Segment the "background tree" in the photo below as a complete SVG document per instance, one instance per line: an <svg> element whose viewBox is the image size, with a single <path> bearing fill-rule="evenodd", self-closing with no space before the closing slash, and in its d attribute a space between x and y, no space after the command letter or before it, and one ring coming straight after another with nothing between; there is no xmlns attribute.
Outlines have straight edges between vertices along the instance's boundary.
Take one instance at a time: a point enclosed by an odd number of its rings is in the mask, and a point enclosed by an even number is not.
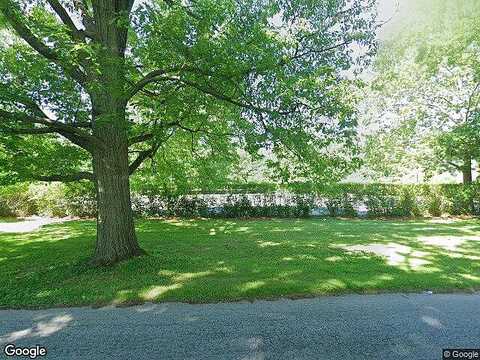
<svg viewBox="0 0 480 360"><path fill-rule="evenodd" d="M419 22L408 27L383 43L375 65L377 73L372 83L365 112L366 125L370 131L366 141L366 158L369 166L387 175L395 174L399 176L420 167L428 174L445 171L461 171L465 183L472 182L472 161L478 158L478 114L480 95L480 35L477 20L480 10L479 3L467 0L456 2L434 2L424 0L411 5L413 14L417 8Z"/></svg>
<svg viewBox="0 0 480 360"><path fill-rule="evenodd" d="M332 165L343 165L350 157L337 155L354 144L355 113L349 103L351 90L346 71L354 65L361 66L374 49L375 0L297 1L223 1L203 0L189 1L155 0L134 4L134 0L0 0L1 23L7 24L9 30L0 52L0 104L1 144L8 156L3 163L9 176L16 179L31 178L48 181L73 181L85 179L95 182L98 214L97 238L93 263L110 264L142 253L135 236L129 188L129 176L160 151L177 150L186 134L190 137L190 144L200 144L205 148L243 147L253 155L263 148L274 154L272 165L285 172L285 157L295 159L295 165L287 169L299 176L313 173L322 174Z"/></svg>
<svg viewBox="0 0 480 360"><path fill-rule="evenodd" d="M448 171L455 170L461 172L464 184L469 184L473 182L472 171L472 161L480 159L480 129L477 116L474 120L458 125L451 130L440 134L433 138L432 147L440 168Z"/></svg>

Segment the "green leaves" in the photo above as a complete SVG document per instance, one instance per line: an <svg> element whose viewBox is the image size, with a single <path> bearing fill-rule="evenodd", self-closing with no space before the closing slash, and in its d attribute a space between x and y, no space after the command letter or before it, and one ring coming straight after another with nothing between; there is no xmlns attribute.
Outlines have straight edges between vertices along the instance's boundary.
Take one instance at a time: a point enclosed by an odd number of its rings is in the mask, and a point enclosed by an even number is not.
<svg viewBox="0 0 480 360"><path fill-rule="evenodd" d="M88 154L84 151L63 141L57 139L53 136L34 136L30 135L18 136L9 136L5 133L1 133L0 138L0 185L9 184L36 179L42 176L51 174L66 175L77 171L89 169Z"/></svg>
<svg viewBox="0 0 480 360"><path fill-rule="evenodd" d="M159 147L160 154L152 159L162 174L179 182L214 173L222 179L237 160L237 149L247 150L253 157L270 156L270 162L284 180L305 177L335 179L356 163L355 100L351 90L356 85L348 79L345 71L363 66L375 48L375 0L222 1L200 0L189 3L156 0L139 4L133 13L128 13L126 3L116 2L102 27L91 19L96 14L98 22L103 8L95 1L79 4L60 1L66 12L62 17L54 7L40 0L31 4L22 0L16 10L30 38L27 45L15 36L0 48L0 109L31 113L32 109L25 105L29 100L36 110L63 124L80 127L91 135L91 121L113 122L124 110L106 111L115 104L126 108L127 119L123 125L131 138L148 134L144 142L137 142L130 147L130 162L140 152ZM42 151L54 157L62 152L52 150L64 146L67 154L71 149L55 136L42 137ZM83 156L66 156L72 168L84 167ZM4 129L18 129L20 124L10 122L1 124ZM12 152L19 137L4 150ZM171 171L164 165L173 160L176 164ZM354 46L363 49L362 56L351 50ZM23 38L19 27L11 26ZM124 41L127 29L128 33L127 50Z"/></svg>
<svg viewBox="0 0 480 360"><path fill-rule="evenodd" d="M186 10L179 5L169 6L162 2L154 6L145 6L134 16L138 43L133 56L148 69L169 69L180 63L185 65L174 78L166 76L157 83L151 85L150 90L159 94L169 92L177 81L180 90L175 97L162 98L160 113L154 111L151 115L157 118L182 118L185 114L184 103L198 102L204 114L194 114L189 107L190 121L195 117L214 118L222 122L222 116L216 116L216 111L230 114L226 125L245 143L247 149L255 151L262 147L286 156L301 152L303 157L293 156L292 162L318 162L318 155L327 156L321 149L335 141L352 143L348 138L352 136L354 124L351 98L345 90L348 86L339 72L353 65L354 60L347 49L348 44L356 42L369 47L373 42L372 3L355 2L350 4L340 1L323 2L299 1L293 3L261 2L252 1L245 4L226 2L221 4L199 0ZM149 109L155 108L155 100L138 99L147 104ZM343 31L333 30L340 26Z"/></svg>
<svg viewBox="0 0 480 360"><path fill-rule="evenodd" d="M381 129L372 132L368 138L366 160L370 167L390 176L401 177L413 170L423 168L424 172L441 172L452 168L451 163L461 167L466 158L476 159L479 146L474 118L479 109L480 85L478 74L478 62L480 58L480 41L477 21L480 10L479 3L467 0L438 2L423 0L406 6L416 18L407 20L408 25L385 42L375 63L377 74L371 86L366 118L372 121L366 124L372 128L376 125Z"/></svg>

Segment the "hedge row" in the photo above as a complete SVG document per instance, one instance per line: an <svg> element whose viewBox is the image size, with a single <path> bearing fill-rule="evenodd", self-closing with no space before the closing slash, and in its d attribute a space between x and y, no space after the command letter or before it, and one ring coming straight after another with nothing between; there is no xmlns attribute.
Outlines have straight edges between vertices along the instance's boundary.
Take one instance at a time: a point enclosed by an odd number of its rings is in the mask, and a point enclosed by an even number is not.
<svg viewBox="0 0 480 360"><path fill-rule="evenodd" d="M371 184L339 184L323 188L319 193L325 198L330 214L358 215L358 209L362 207L368 216L374 217L403 216L431 216L452 215L478 215L480 211L480 184L476 183L471 185L453 184L429 185L425 184L415 185Z"/></svg>
<svg viewBox="0 0 480 360"><path fill-rule="evenodd" d="M0 187L0 217L21 217L37 215L56 217L64 217L68 216L79 217L90 217L95 216L95 202L93 190L88 184L78 184L71 186L56 183L52 184L24 184L26 183L4 187Z"/></svg>
<svg viewBox="0 0 480 360"><path fill-rule="evenodd" d="M314 186L307 184L297 184L281 189L277 185L267 184L231 187L229 193L224 189L202 193L194 193L179 195L156 194L152 191L132 194L132 205L137 216L228 217L303 217L312 216L406 217L452 215L480 215L480 184L476 183L468 186L457 184L431 185L353 184L339 184L324 186ZM59 184L50 185L34 184L0 188L0 216L26 216L35 214L61 217L66 216L75 216L86 217L95 216L95 203L92 188L84 184L71 185L67 186Z"/></svg>
<svg viewBox="0 0 480 360"><path fill-rule="evenodd" d="M314 206L313 197L305 195L298 195L287 193L268 193L266 194L208 194L184 195L177 197L144 196L134 195L132 199L134 212L139 216L169 216L192 217L200 216L205 217L237 218L254 217L309 217Z"/></svg>
<svg viewBox="0 0 480 360"><path fill-rule="evenodd" d="M318 187L310 193L287 191L281 191L251 194L239 192L228 195L220 194L192 194L168 198L168 200L158 195L134 196L134 208L138 214L146 216L203 216L234 217L303 217L315 215L322 216L375 217L408 217L454 215L478 215L480 211L480 184L473 184L469 186L455 184L435 185L345 184L338 184L322 187Z"/></svg>

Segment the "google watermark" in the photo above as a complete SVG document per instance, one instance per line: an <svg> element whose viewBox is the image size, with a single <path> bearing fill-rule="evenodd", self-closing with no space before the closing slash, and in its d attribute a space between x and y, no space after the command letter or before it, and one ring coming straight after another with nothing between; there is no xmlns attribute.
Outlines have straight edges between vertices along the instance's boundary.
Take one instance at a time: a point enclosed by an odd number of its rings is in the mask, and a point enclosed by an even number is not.
<svg viewBox="0 0 480 360"><path fill-rule="evenodd" d="M443 349L443 360L464 359L473 360L471 359L476 359L480 360L480 349Z"/></svg>
<svg viewBox="0 0 480 360"><path fill-rule="evenodd" d="M23 347L12 344L7 344L4 348L4 354L8 357L27 357L31 359L35 359L39 357L47 356L47 350L45 347L38 345L27 347Z"/></svg>

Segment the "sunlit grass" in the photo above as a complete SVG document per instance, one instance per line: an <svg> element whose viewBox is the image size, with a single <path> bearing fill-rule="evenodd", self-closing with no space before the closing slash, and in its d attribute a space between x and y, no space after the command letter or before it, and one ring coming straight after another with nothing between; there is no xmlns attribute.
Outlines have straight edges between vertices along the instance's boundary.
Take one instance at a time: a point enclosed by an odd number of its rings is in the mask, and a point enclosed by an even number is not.
<svg viewBox="0 0 480 360"><path fill-rule="evenodd" d="M110 268L91 268L86 263L94 247L95 223L91 221L79 221L48 225L39 230L26 233L0 233L0 308L83 305L128 304L149 301L209 302L264 298L293 297L347 293L366 293L392 291L468 291L480 289L480 222L476 219L449 221L424 220L394 221L310 219L306 220L142 220L137 223L139 241L149 255L124 262Z"/></svg>

